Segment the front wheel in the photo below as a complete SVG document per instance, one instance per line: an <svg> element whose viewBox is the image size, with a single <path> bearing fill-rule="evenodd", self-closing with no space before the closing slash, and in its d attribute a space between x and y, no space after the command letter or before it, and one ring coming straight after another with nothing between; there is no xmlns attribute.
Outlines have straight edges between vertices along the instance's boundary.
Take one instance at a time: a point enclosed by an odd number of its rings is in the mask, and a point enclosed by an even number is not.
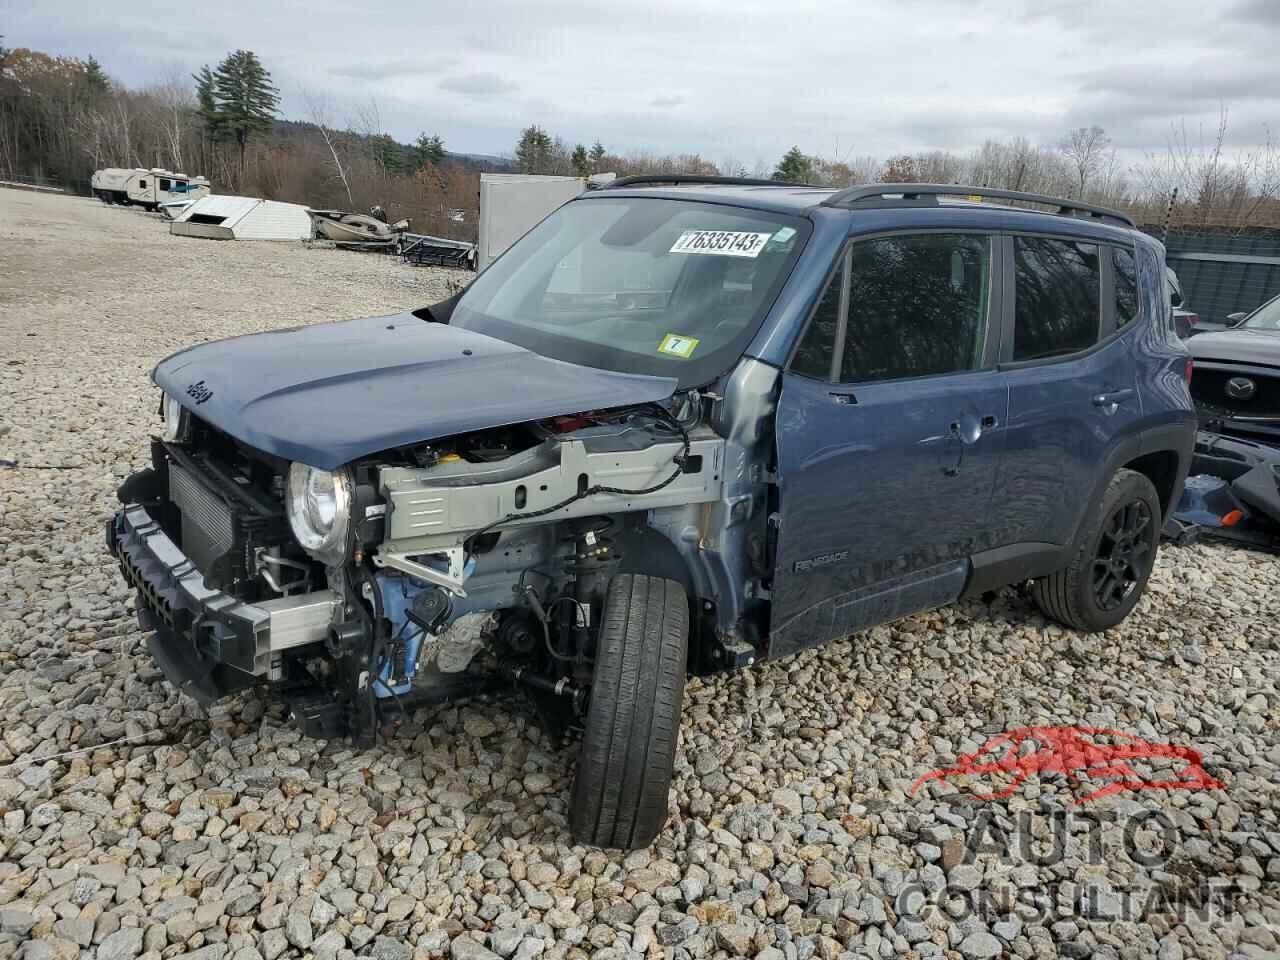
<svg viewBox="0 0 1280 960"><path fill-rule="evenodd" d="M1086 632L1099 632L1119 624L1134 608L1144 592L1154 565L1162 521L1160 499L1151 481L1144 474L1120 468L1110 482L1100 504L1082 530L1070 562L1065 568L1033 582L1033 598L1045 615L1069 627Z"/></svg>
<svg viewBox="0 0 1280 960"><path fill-rule="evenodd" d="M582 843L609 848L635 849L649 846L665 823L686 673L689 621L687 597L681 585L671 580L641 575L626 574L612 577L607 591L597 643L588 715L572 793L570 824L574 837Z"/></svg>

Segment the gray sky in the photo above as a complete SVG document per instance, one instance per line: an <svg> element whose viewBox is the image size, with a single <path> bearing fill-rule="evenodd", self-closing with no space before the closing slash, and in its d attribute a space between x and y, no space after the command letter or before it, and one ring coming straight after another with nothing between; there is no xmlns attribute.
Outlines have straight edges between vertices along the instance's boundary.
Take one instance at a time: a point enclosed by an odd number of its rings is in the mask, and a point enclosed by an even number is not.
<svg viewBox="0 0 1280 960"><path fill-rule="evenodd" d="M1280 0L922 0L764 3L757 0L651 0L619 4L605 0L383 0L314 0L260 4L234 0L194 3L0 0L0 28L7 44L71 55L96 55L110 74L134 85L186 74L238 47L253 49L273 73L286 117L304 118L304 93L327 95L340 122L373 97L387 132L406 141L422 130L441 133L449 150L509 154L521 127L536 121L571 142L600 139L613 151L698 152L715 163L731 157L748 166L773 161L790 145L831 158L943 148L965 150L987 138L1020 135L1054 144L1068 127L1100 123L1125 152L1163 151L1174 122L1211 135L1222 103L1230 109L1231 142L1237 149L1263 141L1280 120Z"/></svg>

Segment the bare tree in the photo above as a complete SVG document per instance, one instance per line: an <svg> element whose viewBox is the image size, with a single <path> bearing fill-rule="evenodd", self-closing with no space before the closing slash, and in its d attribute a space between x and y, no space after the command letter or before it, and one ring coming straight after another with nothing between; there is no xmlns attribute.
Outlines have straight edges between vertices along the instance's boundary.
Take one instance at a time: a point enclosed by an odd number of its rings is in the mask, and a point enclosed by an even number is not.
<svg viewBox="0 0 1280 960"><path fill-rule="evenodd" d="M398 173L399 148L395 141L384 132L381 121L379 103L372 97L364 103L357 106L350 127L359 135L363 152L372 163L380 181L380 186L385 187L392 176Z"/></svg>
<svg viewBox="0 0 1280 960"><path fill-rule="evenodd" d="M1173 125L1165 154L1150 154L1137 170L1141 199L1145 209L1151 212L1162 211L1176 188L1180 200L1170 220L1175 227L1194 228L1226 228L1239 231L1258 226L1275 224L1280 216L1280 151L1268 136L1265 142L1243 153L1231 153L1227 148L1228 110L1223 106L1216 127L1209 135L1202 127L1192 135L1184 122Z"/></svg>
<svg viewBox="0 0 1280 960"><path fill-rule="evenodd" d="M1075 169L1078 189L1077 197L1083 199L1088 180L1104 166L1111 142L1104 129L1096 125L1089 127L1079 127L1068 132L1061 142L1060 149Z"/></svg>
<svg viewBox="0 0 1280 960"><path fill-rule="evenodd" d="M349 207L355 207L351 189L344 164L337 148L336 135L332 129L327 98L305 92L304 96L310 120L319 130L329 154L336 175L343 187L347 197Z"/></svg>
<svg viewBox="0 0 1280 960"><path fill-rule="evenodd" d="M171 169L181 172L184 168L183 142L190 126L195 106L195 98L190 84L179 76L175 75L145 91L151 94L160 109L158 119L163 142L172 162Z"/></svg>
<svg viewBox="0 0 1280 960"><path fill-rule="evenodd" d="M847 150L841 150L840 138L835 137L829 156L812 156L814 182L835 187L844 187L856 184L874 182L877 178L880 167L879 161L870 155L853 156L851 147Z"/></svg>
<svg viewBox="0 0 1280 960"><path fill-rule="evenodd" d="M120 158L121 165L127 167L133 165L134 150L132 110L127 97L118 95L111 106L109 125L109 134L116 144L115 151Z"/></svg>

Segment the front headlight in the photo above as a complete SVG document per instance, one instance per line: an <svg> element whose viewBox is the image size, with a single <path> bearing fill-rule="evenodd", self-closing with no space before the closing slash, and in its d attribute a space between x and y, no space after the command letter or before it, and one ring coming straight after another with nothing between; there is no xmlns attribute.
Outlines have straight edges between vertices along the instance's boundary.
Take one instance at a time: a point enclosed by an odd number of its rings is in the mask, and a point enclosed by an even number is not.
<svg viewBox="0 0 1280 960"><path fill-rule="evenodd" d="M351 480L345 471L330 472L296 462L291 465L288 479L287 514L295 538L309 554L329 565L338 565L345 560L351 508Z"/></svg>
<svg viewBox="0 0 1280 960"><path fill-rule="evenodd" d="M178 400L166 393L162 397L161 409L163 420L162 438L166 441L173 442L178 441L182 437L184 425L184 409Z"/></svg>

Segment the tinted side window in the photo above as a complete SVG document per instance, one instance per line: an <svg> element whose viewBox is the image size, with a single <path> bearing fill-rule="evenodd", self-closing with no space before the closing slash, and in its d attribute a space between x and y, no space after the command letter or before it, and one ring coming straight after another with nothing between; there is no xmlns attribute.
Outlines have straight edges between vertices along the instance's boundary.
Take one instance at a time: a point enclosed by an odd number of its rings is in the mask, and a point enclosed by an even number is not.
<svg viewBox="0 0 1280 960"><path fill-rule="evenodd" d="M991 238L975 235L931 234L893 237L857 243L852 248L849 312L841 376L843 382L862 382L927 376L980 368L982 360L990 292Z"/></svg>
<svg viewBox="0 0 1280 960"><path fill-rule="evenodd" d="M1100 275L1098 247L1094 244L1036 238L1016 237L1014 241L1016 274L1016 299L1013 359L1017 361L1047 358L1086 349L1098 340L1100 321Z"/></svg>
<svg viewBox="0 0 1280 960"><path fill-rule="evenodd" d="M1113 281L1115 300L1115 320L1117 329L1123 328L1138 317L1140 312L1140 305L1137 282L1135 258L1132 251L1126 248L1113 248Z"/></svg>
<svg viewBox="0 0 1280 960"><path fill-rule="evenodd" d="M170 180L162 178L159 182L159 189L162 191L166 191L170 190L171 183Z"/></svg>
<svg viewBox="0 0 1280 960"><path fill-rule="evenodd" d="M839 319L839 303L843 268L831 278L793 359L791 367L792 371L813 378L825 380L830 377L832 358Z"/></svg>

